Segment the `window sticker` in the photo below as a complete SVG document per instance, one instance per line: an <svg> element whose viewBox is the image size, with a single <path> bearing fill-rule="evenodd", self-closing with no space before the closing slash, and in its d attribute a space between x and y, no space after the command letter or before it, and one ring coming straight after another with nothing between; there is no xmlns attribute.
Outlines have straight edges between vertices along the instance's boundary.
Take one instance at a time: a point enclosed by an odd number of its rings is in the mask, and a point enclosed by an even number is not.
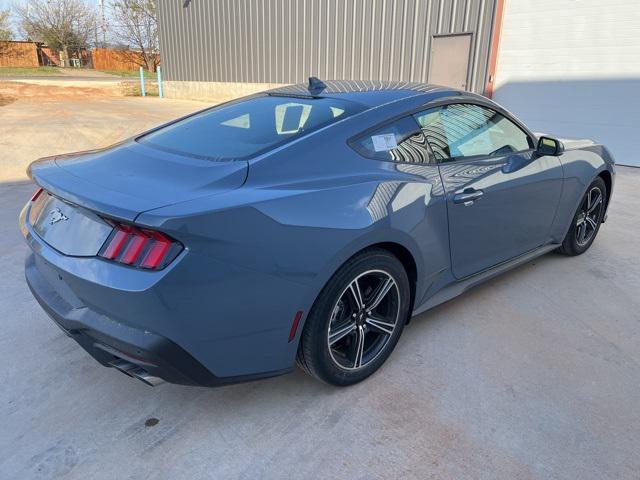
<svg viewBox="0 0 640 480"><path fill-rule="evenodd" d="M373 144L375 152L388 151L397 148L397 144L395 134L391 133L386 134L376 135L371 137Z"/></svg>

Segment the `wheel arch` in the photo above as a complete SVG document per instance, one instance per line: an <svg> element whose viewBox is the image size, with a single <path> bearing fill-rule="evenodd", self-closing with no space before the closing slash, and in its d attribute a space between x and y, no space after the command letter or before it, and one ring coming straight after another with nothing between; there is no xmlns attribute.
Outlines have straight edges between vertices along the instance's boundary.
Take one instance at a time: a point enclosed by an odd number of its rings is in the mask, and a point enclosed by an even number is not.
<svg viewBox="0 0 640 480"><path fill-rule="evenodd" d="M410 250L401 244L396 242L381 242L372 245L366 248L379 248L387 251L394 255L402 264L407 274L409 280L410 290L409 318L407 318L407 322L410 320L415 301L417 281L417 265L414 257Z"/></svg>
<svg viewBox="0 0 640 480"><path fill-rule="evenodd" d="M605 184L606 188L606 192L607 194L606 199L605 212L608 207L612 192L613 180L611 173L606 169L599 172L598 176L602 178Z"/></svg>
<svg viewBox="0 0 640 480"><path fill-rule="evenodd" d="M420 269L419 257L415 254L418 250L416 245L412 247L410 238L405 239L405 242L398 238L374 238L367 242L358 242L349 249L338 254L319 277L318 285L312 297L308 302L308 308L305 312L303 322L297 327L301 331L304 327L304 325L309 314L313 308L326 285L337 271L352 258L367 250L376 248L386 250L397 258L404 267L408 277L410 286L410 300L408 322L411 317L415 300L419 289L419 280L418 273ZM298 333L297 338L301 337Z"/></svg>

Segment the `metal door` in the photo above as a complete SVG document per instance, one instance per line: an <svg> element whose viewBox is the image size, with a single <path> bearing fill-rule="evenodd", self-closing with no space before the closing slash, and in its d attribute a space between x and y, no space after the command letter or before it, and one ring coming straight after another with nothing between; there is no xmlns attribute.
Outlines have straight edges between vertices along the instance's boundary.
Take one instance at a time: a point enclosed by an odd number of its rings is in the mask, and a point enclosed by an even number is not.
<svg viewBox="0 0 640 480"><path fill-rule="evenodd" d="M459 89L466 90L467 86L468 69L472 35L470 34L465 34L434 36L432 39L431 56L429 71L429 83L451 87Z"/></svg>

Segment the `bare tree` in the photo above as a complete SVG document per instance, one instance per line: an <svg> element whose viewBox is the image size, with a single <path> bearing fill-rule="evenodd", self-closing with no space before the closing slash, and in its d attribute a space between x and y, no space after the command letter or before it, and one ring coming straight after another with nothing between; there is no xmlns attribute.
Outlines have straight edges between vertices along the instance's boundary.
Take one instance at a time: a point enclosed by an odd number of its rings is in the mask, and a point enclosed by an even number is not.
<svg viewBox="0 0 640 480"><path fill-rule="evenodd" d="M158 38L158 29L156 13L156 0L113 0L109 3L112 22L112 33L118 43L124 47L121 53L125 59L141 66L150 71L155 71L160 62L160 56Z"/></svg>
<svg viewBox="0 0 640 480"><path fill-rule="evenodd" d="M4 41L11 40L13 35L12 30L10 26L10 12L7 10L0 10L0 41Z"/></svg>
<svg viewBox="0 0 640 480"><path fill-rule="evenodd" d="M10 26L10 12L7 10L0 10L0 56L7 54L10 50L10 44L6 43L6 41L11 40L13 36L13 33Z"/></svg>
<svg viewBox="0 0 640 480"><path fill-rule="evenodd" d="M70 52L78 52L88 46L90 37L95 33L97 21L95 8L83 0L48 0L19 4L14 7L16 14L20 20L22 28L29 39L46 43L49 47L64 52L65 61L68 62Z"/></svg>

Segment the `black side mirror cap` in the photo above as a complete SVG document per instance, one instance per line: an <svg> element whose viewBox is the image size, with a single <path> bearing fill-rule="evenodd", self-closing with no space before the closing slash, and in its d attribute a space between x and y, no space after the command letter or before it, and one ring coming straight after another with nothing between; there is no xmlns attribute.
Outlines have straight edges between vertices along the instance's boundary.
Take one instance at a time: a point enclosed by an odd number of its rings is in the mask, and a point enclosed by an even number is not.
<svg viewBox="0 0 640 480"><path fill-rule="evenodd" d="M562 154L565 150L564 146L560 140L551 137L543 136L539 138L538 143L536 149L536 153L541 156L549 155L558 156Z"/></svg>

